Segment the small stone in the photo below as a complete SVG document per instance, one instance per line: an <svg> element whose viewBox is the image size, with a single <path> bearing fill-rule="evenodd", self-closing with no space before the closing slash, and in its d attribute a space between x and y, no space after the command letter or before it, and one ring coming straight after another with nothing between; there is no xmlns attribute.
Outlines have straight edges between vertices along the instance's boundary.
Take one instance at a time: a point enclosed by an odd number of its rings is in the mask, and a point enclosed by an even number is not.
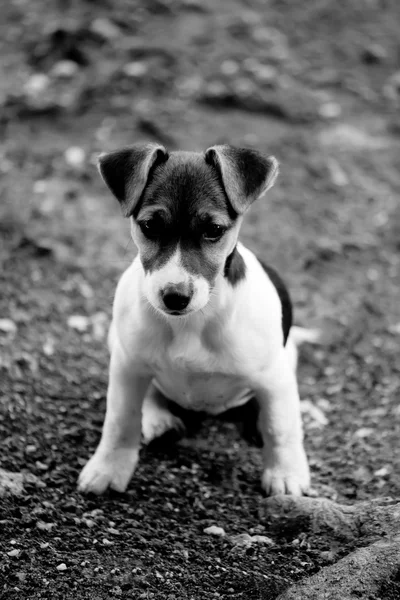
<svg viewBox="0 0 400 600"><path fill-rule="evenodd" d="M107 332L108 326L108 317L106 313L102 312L98 312L91 316L91 320L93 331L93 337L97 340L101 340L105 338Z"/></svg>
<svg viewBox="0 0 400 600"><path fill-rule="evenodd" d="M338 103L332 102L326 102L319 107L319 111L318 111L320 116L325 119L333 119L339 117L342 111L341 107Z"/></svg>
<svg viewBox="0 0 400 600"><path fill-rule="evenodd" d="M7 555L11 557L15 557L19 556L19 555L21 551L20 549L14 549L8 552L7 551Z"/></svg>
<svg viewBox="0 0 400 600"><path fill-rule="evenodd" d="M55 77L67 79L74 77L77 73L79 69L77 63L71 60L61 60L54 65L51 71L51 75Z"/></svg>
<svg viewBox="0 0 400 600"><path fill-rule="evenodd" d="M93 298L94 294L93 288L84 280L83 280L79 282L79 290L82 296L87 299Z"/></svg>
<svg viewBox="0 0 400 600"><path fill-rule="evenodd" d="M379 477L384 477L390 474L391 472L391 471L390 467L386 467L386 466L379 469L374 472L374 476Z"/></svg>
<svg viewBox="0 0 400 600"><path fill-rule="evenodd" d="M90 321L88 317L81 315L73 315L69 317L67 322L69 327L78 331L82 333L86 331L89 327L90 323Z"/></svg>
<svg viewBox="0 0 400 600"><path fill-rule="evenodd" d="M44 542L40 544L40 548L43 549L47 549L49 546L50 545L49 542Z"/></svg>
<svg viewBox="0 0 400 600"><path fill-rule="evenodd" d="M250 96L252 95L254 91L254 87L253 82L249 79L242 77L235 80L233 86L236 94L237 94L241 97L245 96L246 97Z"/></svg>
<svg viewBox="0 0 400 600"><path fill-rule="evenodd" d="M66 571L67 569L67 567L65 563L63 563L59 564L56 568L58 571L63 572L61 571Z"/></svg>
<svg viewBox="0 0 400 600"><path fill-rule="evenodd" d="M3 333L14 335L17 331L17 327L15 323L10 319L6 318L2 318L4 319L0 319L0 331Z"/></svg>
<svg viewBox="0 0 400 600"><path fill-rule="evenodd" d="M104 546L111 546L115 543L111 541L106 538L103 538L102 542Z"/></svg>
<svg viewBox="0 0 400 600"><path fill-rule="evenodd" d="M81 168L84 164L86 158L86 154L84 150L80 147L69 147L65 152L64 156L66 161L68 165L76 169Z"/></svg>
<svg viewBox="0 0 400 600"><path fill-rule="evenodd" d="M227 76L231 76L237 74L239 70L239 66L237 62L232 60L226 60L222 62L220 69L221 73Z"/></svg>
<svg viewBox="0 0 400 600"><path fill-rule="evenodd" d="M274 545L274 541L272 539L267 536L259 535L256 535L252 536L252 541L259 544L270 545Z"/></svg>
<svg viewBox="0 0 400 600"><path fill-rule="evenodd" d="M328 424L328 420L321 409L309 400L306 399L301 402L301 411L303 415L307 415L313 422L313 427L323 427Z"/></svg>
<svg viewBox="0 0 400 600"><path fill-rule="evenodd" d="M33 192L36 194L41 194L39 195L45 194L48 190L49 186L49 182L46 180L38 180L34 182L33 187Z"/></svg>
<svg viewBox="0 0 400 600"><path fill-rule="evenodd" d="M349 181L348 177L345 172L336 160L330 158L327 164L329 170L332 183L338 187L343 187L348 185Z"/></svg>
<svg viewBox="0 0 400 600"><path fill-rule="evenodd" d="M221 527L214 525L213 525L204 529L203 532L209 535L219 536L222 537L226 535L225 530Z"/></svg>
<svg viewBox="0 0 400 600"><path fill-rule="evenodd" d="M27 95L34 97L36 97L44 92L48 88L50 83L50 79L47 75L42 73L38 73L31 76L26 82L24 86L24 90Z"/></svg>
<svg viewBox="0 0 400 600"><path fill-rule="evenodd" d="M117 38L121 35L121 31L119 27L107 18L98 17L92 22L90 27L91 31L99 36L105 40L112 40Z"/></svg>
<svg viewBox="0 0 400 600"><path fill-rule="evenodd" d="M254 75L257 81L263 84L270 84L277 79L277 71L274 67L267 65L260 65L258 69L254 71Z"/></svg>
<svg viewBox="0 0 400 600"><path fill-rule="evenodd" d="M251 73L256 73L261 67L262 66L260 62L256 59L252 57L245 59L242 64L244 70L245 70Z"/></svg>
<svg viewBox="0 0 400 600"><path fill-rule="evenodd" d="M361 439L362 439L366 438L370 436L374 433L374 429L372 428L371 428L366 427L358 429L354 434L354 437Z"/></svg>
<svg viewBox="0 0 400 600"><path fill-rule="evenodd" d="M49 337L48 337L44 344L43 345L42 350L43 348L43 353L47 356L52 356L54 353L54 348L55 344L53 339Z"/></svg>
<svg viewBox="0 0 400 600"><path fill-rule="evenodd" d="M92 519L83 518L82 521L88 528L91 528L95 526L95 521L91 520Z"/></svg>
<svg viewBox="0 0 400 600"><path fill-rule="evenodd" d="M382 46L376 43L374 43L365 48L362 54L362 59L364 63L369 64L379 64L383 62L387 59L388 55L386 49Z"/></svg>
<svg viewBox="0 0 400 600"><path fill-rule="evenodd" d="M25 452L28 454L34 453L37 449L37 446L33 444L28 444L25 448Z"/></svg>
<svg viewBox="0 0 400 600"><path fill-rule="evenodd" d="M222 82L216 81L208 84L206 88L205 95L207 98L214 99L220 98L225 96L227 92L227 90L225 86Z"/></svg>
<svg viewBox="0 0 400 600"><path fill-rule="evenodd" d="M240 534L233 536L230 537L231 541L236 545L240 546L244 546L251 545L251 541L252 537L247 533L242 533L244 534Z"/></svg>
<svg viewBox="0 0 400 600"><path fill-rule="evenodd" d="M11 472L4 470L0 468L0 497L8 495L20 495L23 491L23 487L24 477L22 473L15 472Z"/></svg>
<svg viewBox="0 0 400 600"><path fill-rule="evenodd" d="M35 465L39 470L44 471L48 470L49 466L46 464L40 461L36 461Z"/></svg>
<svg viewBox="0 0 400 600"><path fill-rule="evenodd" d="M253 544L275 545L272 539L266 536L260 535L254 535L252 536L247 533L245 533L232 536L230 538L233 543L238 546L249 546Z"/></svg>
<svg viewBox="0 0 400 600"><path fill-rule="evenodd" d="M126 64L123 68L123 71L126 76L134 78L139 78L144 76L148 71L148 65L141 61L135 61Z"/></svg>
<svg viewBox="0 0 400 600"><path fill-rule="evenodd" d="M36 524L36 526L39 530L44 531L51 531L52 529L55 525L55 523L51 523L40 521L39 520Z"/></svg>
<svg viewBox="0 0 400 600"><path fill-rule="evenodd" d="M400 335L400 322L398 323L393 325L389 327L389 329L390 333L398 335Z"/></svg>

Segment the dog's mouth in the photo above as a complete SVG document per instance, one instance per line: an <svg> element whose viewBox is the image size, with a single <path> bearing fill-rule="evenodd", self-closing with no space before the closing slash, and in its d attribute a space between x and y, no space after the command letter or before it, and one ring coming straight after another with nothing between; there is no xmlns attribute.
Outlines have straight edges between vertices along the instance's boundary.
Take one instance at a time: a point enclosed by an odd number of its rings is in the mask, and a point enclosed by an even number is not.
<svg viewBox="0 0 400 600"><path fill-rule="evenodd" d="M165 314L169 316L178 317L183 317L191 314L196 311L194 311L190 309L188 310L186 309L181 311L175 310L168 310L163 308L162 311Z"/></svg>

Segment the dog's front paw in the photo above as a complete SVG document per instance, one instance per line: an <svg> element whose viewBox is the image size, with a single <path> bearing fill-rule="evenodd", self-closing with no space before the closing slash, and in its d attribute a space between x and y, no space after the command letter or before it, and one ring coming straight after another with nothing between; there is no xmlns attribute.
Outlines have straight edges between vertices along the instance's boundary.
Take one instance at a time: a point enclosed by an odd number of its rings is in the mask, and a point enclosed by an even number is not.
<svg viewBox="0 0 400 600"><path fill-rule="evenodd" d="M110 453L104 454L100 452L96 452L90 459L81 472L78 481L78 490L84 493L89 493L102 494L108 488L121 492L125 491L136 467L138 460L138 449L119 449Z"/></svg>
<svg viewBox="0 0 400 600"><path fill-rule="evenodd" d="M284 460L277 460L272 464L267 464L264 469L262 476L261 484L267 495L278 495L282 494L289 495L300 496L308 493L310 486L310 476L308 464L305 452L301 449L295 458L294 456L292 461Z"/></svg>
<svg viewBox="0 0 400 600"><path fill-rule="evenodd" d="M144 444L148 444L152 441L170 431L174 431L178 434L183 434L185 430L185 426L180 418L172 414L169 410L162 408L158 409L147 410L143 410L142 421L142 436Z"/></svg>

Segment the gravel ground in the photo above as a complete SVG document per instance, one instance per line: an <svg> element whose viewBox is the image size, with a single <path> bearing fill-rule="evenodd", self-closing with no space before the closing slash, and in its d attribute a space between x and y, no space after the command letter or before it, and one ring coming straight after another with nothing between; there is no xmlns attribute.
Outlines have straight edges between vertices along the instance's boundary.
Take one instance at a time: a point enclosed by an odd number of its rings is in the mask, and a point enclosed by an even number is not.
<svg viewBox="0 0 400 600"><path fill-rule="evenodd" d="M104 413L108 362L105 339L116 281L135 253L126 224L100 181L93 162L97 152L144 139L157 140L171 148L202 149L218 142L252 145L276 155L282 164L281 176L269 199L254 206L243 228L242 240L283 274L292 292L297 324L323 329L324 344L302 348L299 371L307 449L316 493L346 503L383 496L399 497L400 281L400 126L399 3L374 0L346 3L277 0L201 3L196 0L88 2L10 1L2 8L0 86L0 468L0 597L6 599L191 599L234 598L272 600L291 584L348 554L353 548L313 532L307 519L300 527L272 515L260 490L260 451L245 444L232 423L206 419L181 440L168 439L143 451L140 466L126 494L109 493L101 498L79 496L75 488L78 472L98 442Z"/></svg>

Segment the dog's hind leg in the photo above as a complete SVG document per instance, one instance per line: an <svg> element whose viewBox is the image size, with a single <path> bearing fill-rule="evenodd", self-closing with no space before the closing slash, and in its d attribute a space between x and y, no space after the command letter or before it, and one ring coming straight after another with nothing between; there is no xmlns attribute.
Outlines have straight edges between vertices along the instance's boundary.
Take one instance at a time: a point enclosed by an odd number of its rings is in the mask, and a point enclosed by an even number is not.
<svg viewBox="0 0 400 600"><path fill-rule="evenodd" d="M152 382L146 394L143 404L142 411L142 438L144 443L148 444L155 439L170 431L174 431L181 435L184 431L185 427L181 419L170 411L168 407L168 401Z"/></svg>

